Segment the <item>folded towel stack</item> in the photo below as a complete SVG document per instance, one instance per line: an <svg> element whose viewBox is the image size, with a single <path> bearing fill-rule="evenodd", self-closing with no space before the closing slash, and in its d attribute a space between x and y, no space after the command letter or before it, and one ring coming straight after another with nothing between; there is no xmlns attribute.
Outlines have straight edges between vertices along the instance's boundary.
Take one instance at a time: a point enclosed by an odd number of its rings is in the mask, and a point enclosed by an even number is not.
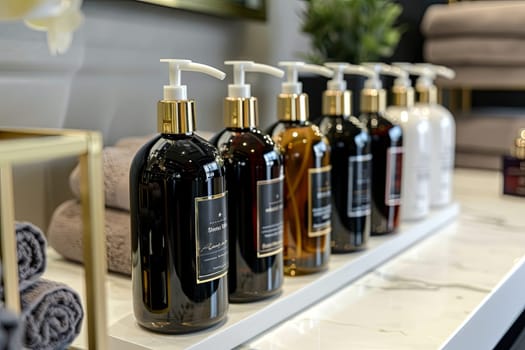
<svg viewBox="0 0 525 350"><path fill-rule="evenodd" d="M63 349L73 342L80 332L83 318L83 311L79 295L69 287L60 283L46 280L41 278L46 266L46 238L39 228L29 223L16 223L15 231L17 246L19 285L19 289L21 293L21 305L22 309L21 320L13 319L4 310L0 310L0 349L17 349L22 347L12 345L19 343L21 337L24 348L35 349ZM23 331L17 331L17 323L23 325Z"/></svg>
<svg viewBox="0 0 525 350"><path fill-rule="evenodd" d="M129 171L131 163L135 154L140 147L152 138L152 134L144 137L133 137L120 139L113 147L105 147L103 151L103 167L105 202L105 227L108 271L131 275L131 240L129 211L130 207L129 196ZM53 213L48 231L49 244L60 254L67 259L78 262L83 262L82 245L82 227L81 206L79 201L80 195L80 174L78 165L70 175L70 183L71 189L76 198L62 203ZM209 138L213 134L207 133L198 133L205 138Z"/></svg>
<svg viewBox="0 0 525 350"><path fill-rule="evenodd" d="M501 85L521 87L525 74L525 28L523 24L525 20L525 2L521 1L465 1L449 4L436 4L429 7L422 20L421 31L425 37L424 50L425 60L432 63L447 65L455 69L457 74L455 80L441 82L447 86L460 84L471 87L487 87L494 88ZM500 81L504 83L495 83Z"/></svg>

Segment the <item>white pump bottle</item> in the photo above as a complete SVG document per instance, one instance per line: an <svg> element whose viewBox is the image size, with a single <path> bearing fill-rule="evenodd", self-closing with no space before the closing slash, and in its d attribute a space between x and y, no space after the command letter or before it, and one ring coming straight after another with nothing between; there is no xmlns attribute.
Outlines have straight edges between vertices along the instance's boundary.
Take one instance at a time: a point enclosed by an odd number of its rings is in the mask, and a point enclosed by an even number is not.
<svg viewBox="0 0 525 350"><path fill-rule="evenodd" d="M394 63L392 68L391 73L397 76L392 87L392 105L388 106L385 112L387 118L403 128L403 143L404 147L402 187L403 191L403 202L401 208L401 220L416 220L424 218L429 213L430 205L429 180L430 172L430 162L431 144L430 123L426 115L421 113L420 108L414 108L414 93L407 69L411 69L409 63Z"/></svg>
<svg viewBox="0 0 525 350"><path fill-rule="evenodd" d="M418 96L416 106L424 117L428 118L430 123L432 143L430 157L430 203L431 207L440 207L449 204L452 199L453 174L455 150L455 121L450 111L441 105L437 103L437 88L433 82L437 75L450 79L454 78L455 72L447 67L428 64L418 64L409 72L415 75L420 75L416 82L416 92Z"/></svg>

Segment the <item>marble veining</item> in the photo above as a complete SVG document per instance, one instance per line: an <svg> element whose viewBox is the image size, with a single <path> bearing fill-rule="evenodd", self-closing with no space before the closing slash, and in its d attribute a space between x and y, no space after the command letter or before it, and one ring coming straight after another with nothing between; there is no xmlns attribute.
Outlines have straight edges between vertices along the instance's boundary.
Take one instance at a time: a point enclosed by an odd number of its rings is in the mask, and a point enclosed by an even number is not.
<svg viewBox="0 0 525 350"><path fill-rule="evenodd" d="M322 302L317 304L246 344L241 348L262 350L291 349L437 349L483 300L521 257L525 255L525 221L523 215L525 200L502 196L500 192L501 177L498 173L472 170L457 170L455 176L455 199L461 204L461 214L455 222L369 273Z"/></svg>

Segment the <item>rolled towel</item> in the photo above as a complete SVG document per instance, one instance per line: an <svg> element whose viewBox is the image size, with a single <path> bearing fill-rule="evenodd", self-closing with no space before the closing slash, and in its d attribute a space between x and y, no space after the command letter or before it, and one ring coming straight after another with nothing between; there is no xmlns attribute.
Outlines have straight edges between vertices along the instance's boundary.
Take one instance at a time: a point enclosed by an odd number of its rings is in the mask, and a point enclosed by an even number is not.
<svg viewBox="0 0 525 350"><path fill-rule="evenodd" d="M20 318L5 308L1 307L0 310L0 350L22 349L22 330Z"/></svg>
<svg viewBox="0 0 525 350"><path fill-rule="evenodd" d="M103 175L105 198L105 202L106 206L125 210L129 210L130 203L129 196L129 171L132 160L139 146L135 143L134 146L129 148L109 147L104 148L102 156L103 168ZM69 179L72 192L78 198L80 198L80 169L78 165L71 174Z"/></svg>
<svg viewBox="0 0 525 350"><path fill-rule="evenodd" d="M83 262L82 242L82 227L81 205L77 200L70 200L63 203L57 208L53 214L48 231L48 236L49 244L61 255L67 259L79 262ZM106 208L105 213L105 227L108 270L121 273L131 275L131 258L130 217L128 212L114 209Z"/></svg>
<svg viewBox="0 0 525 350"><path fill-rule="evenodd" d="M36 281L43 274L46 267L46 247L47 243L43 232L36 226L27 222L16 222L15 227L17 247L19 283L21 291Z"/></svg>
<svg viewBox="0 0 525 350"><path fill-rule="evenodd" d="M23 290L29 286L41 277L45 270L47 261L46 254L46 247L47 243L44 235L38 227L28 222L15 222L15 231L17 251L19 289ZM0 284L0 298L3 298L3 285Z"/></svg>
<svg viewBox="0 0 525 350"><path fill-rule="evenodd" d="M112 147L105 147L102 153L105 200L105 205L108 207L130 211L129 190L129 172L130 166L135 154L139 148L154 137L156 135L149 135L144 137L134 137L124 138L120 140ZM78 165L71 174L69 179L71 189L76 198L80 198L80 169ZM209 139L213 134L209 132L197 132L202 138Z"/></svg>
<svg viewBox="0 0 525 350"><path fill-rule="evenodd" d="M84 314L80 297L76 292L66 285L48 280L41 279L22 292L21 296L22 314L22 318L25 325L25 334L23 340L24 346L31 349L64 349L73 342L80 332Z"/></svg>

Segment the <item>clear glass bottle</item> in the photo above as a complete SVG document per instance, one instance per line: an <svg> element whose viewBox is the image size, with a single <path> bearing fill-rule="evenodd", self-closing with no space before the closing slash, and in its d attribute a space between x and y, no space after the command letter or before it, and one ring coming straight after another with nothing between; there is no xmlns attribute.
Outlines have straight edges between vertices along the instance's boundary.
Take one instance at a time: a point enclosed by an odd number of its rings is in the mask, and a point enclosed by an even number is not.
<svg viewBox="0 0 525 350"><path fill-rule="evenodd" d="M230 252L228 277L230 302L248 302L262 299L278 294L281 290L284 277L283 272L283 183L284 179L283 166L283 158L273 140L258 129L258 117L257 98L250 96L250 86L234 80L234 84L229 84L229 96L225 99L224 108L225 129L212 138L211 142L218 147L225 164L228 193L229 233ZM234 64L234 70L241 70L234 76L244 82L244 68L252 72L273 68L269 73L282 76L283 72L275 68L246 61L228 61L227 64Z"/></svg>
<svg viewBox="0 0 525 350"><path fill-rule="evenodd" d="M215 147L194 133L195 119L195 101L187 99L185 86L174 86L175 79L171 79L171 85L165 87L164 99L158 102L158 122L160 134L141 148L132 161L130 172L130 202L132 261L132 287L135 318L140 325L153 331L167 333L186 333L212 326L225 319L228 308L228 288L226 275L228 268L228 229L225 172L223 161ZM200 70L202 65L180 60L167 60L170 64L170 70ZM206 73L223 78L225 73L215 70L210 73L208 66Z"/></svg>

